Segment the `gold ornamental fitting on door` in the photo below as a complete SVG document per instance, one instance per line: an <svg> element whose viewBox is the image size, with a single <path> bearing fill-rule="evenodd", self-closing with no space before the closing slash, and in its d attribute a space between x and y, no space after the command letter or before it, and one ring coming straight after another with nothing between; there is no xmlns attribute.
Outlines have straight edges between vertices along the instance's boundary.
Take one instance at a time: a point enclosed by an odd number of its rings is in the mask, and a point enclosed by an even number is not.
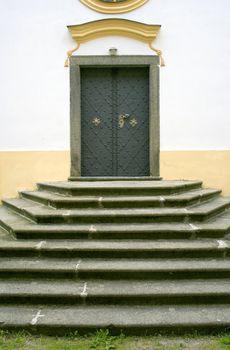
<svg viewBox="0 0 230 350"><path fill-rule="evenodd" d="M138 123L136 118L134 116L129 122L129 124L133 127L135 127Z"/></svg>
<svg viewBox="0 0 230 350"><path fill-rule="evenodd" d="M92 123L97 127L101 124L101 119L99 117L95 117L92 119Z"/></svg>

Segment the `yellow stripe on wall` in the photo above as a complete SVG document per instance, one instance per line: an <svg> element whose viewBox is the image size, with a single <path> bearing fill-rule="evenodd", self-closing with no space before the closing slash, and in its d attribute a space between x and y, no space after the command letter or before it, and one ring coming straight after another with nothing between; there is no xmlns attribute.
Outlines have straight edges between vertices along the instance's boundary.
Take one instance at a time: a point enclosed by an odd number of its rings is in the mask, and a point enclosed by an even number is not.
<svg viewBox="0 0 230 350"><path fill-rule="evenodd" d="M68 151L2 151L0 154L0 199L5 198L16 197L19 190L30 190L35 188L37 182L50 181L66 180L69 175L70 159ZM224 195L230 195L230 151L161 151L161 176L165 179L198 179L203 181L205 187L209 187L222 189Z"/></svg>

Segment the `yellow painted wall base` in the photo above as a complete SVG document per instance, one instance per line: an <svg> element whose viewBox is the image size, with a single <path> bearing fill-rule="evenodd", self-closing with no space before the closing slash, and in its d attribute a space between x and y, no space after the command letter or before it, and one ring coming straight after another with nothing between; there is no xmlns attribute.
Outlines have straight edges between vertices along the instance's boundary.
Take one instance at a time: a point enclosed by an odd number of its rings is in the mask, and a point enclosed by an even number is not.
<svg viewBox="0 0 230 350"><path fill-rule="evenodd" d="M163 151L161 154L161 176L165 179L194 179L203 180L203 187L209 187L218 189L222 189L222 195L230 195L230 151Z"/></svg>
<svg viewBox="0 0 230 350"><path fill-rule="evenodd" d="M16 197L19 190L30 190L35 188L37 182L46 181L52 181L65 180L69 177L70 159L68 151L20 151L14 152L10 151L8 152L0 152L0 199L5 198ZM209 187L222 189L224 195L230 195L230 151L161 151L161 176L165 179L195 179L202 180L205 187Z"/></svg>
<svg viewBox="0 0 230 350"><path fill-rule="evenodd" d="M0 199L4 198L17 197L18 191L25 190L31 190L36 188L36 182L66 180L69 175L70 160L69 159L69 152L65 151L20 151L14 152L8 151L10 152L0 152Z"/></svg>

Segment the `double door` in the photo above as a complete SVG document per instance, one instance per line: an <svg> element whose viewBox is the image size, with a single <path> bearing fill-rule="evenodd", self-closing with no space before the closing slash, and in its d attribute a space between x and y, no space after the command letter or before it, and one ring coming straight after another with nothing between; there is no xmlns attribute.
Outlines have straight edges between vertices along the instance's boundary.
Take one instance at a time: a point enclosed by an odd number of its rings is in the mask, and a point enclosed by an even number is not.
<svg viewBox="0 0 230 350"><path fill-rule="evenodd" d="M149 67L103 67L101 68L87 67L81 69L80 73L81 87L81 176L118 176L120 177L149 176L149 71Z"/></svg>

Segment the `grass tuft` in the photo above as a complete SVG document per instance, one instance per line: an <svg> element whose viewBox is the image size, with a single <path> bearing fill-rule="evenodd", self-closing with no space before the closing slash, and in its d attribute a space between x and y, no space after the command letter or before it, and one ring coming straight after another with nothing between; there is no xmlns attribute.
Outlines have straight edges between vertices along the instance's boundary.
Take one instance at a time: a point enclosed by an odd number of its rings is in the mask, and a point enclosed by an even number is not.
<svg viewBox="0 0 230 350"><path fill-rule="evenodd" d="M222 336L220 339L220 344L221 344L228 347L230 350L230 335L224 335L226 336Z"/></svg>

